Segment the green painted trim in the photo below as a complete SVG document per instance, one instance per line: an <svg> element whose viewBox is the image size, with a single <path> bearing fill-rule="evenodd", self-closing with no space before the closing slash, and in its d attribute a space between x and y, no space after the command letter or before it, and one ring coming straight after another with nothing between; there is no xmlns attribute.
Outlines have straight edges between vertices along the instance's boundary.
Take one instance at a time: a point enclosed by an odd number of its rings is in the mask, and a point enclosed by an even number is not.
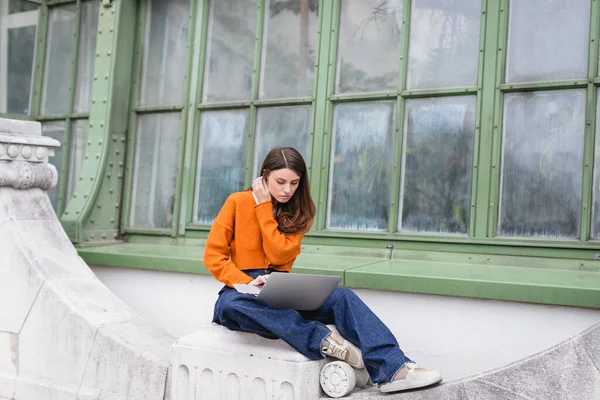
<svg viewBox="0 0 600 400"><path fill-rule="evenodd" d="M137 22L135 32L136 36L132 73L132 89L130 93L130 98L131 110L129 114L125 168L125 175L123 191L123 205L121 209L120 228L121 232L128 232L131 205L131 195L133 188L133 180L136 138L137 134L137 116L136 109L139 103L139 97L141 82L141 74L143 65L145 33L146 29L147 5L147 1L139 1L137 4Z"/></svg>
<svg viewBox="0 0 600 400"><path fill-rule="evenodd" d="M544 259L522 257L474 256L440 252L436 254L394 250L392 254L389 249L364 249L302 245L302 252L295 263L294 271L301 273L315 273L342 276L346 286L362 288L448 295L589 307L600 307L600 278L598 261L590 264L593 271L580 268L571 260L552 259L552 269L546 269ZM78 253L88 264L202 274L208 275L208 271L203 267L204 246L202 241L183 245L168 245L164 240L162 245L151 243L130 243L78 248ZM517 261L519 265L512 265L512 261Z"/></svg>
<svg viewBox="0 0 600 400"><path fill-rule="evenodd" d="M298 97L296 98L291 98L269 99L257 99L252 102L253 105L258 106L290 106L311 104L313 101L313 97Z"/></svg>
<svg viewBox="0 0 600 400"><path fill-rule="evenodd" d="M66 200L67 186L69 171L69 157L71 140L71 121L68 119L64 121L64 141L62 145L63 149L62 156L62 168L59 174L57 188L59 191L59 195L57 207L57 215L62 215L66 208Z"/></svg>
<svg viewBox="0 0 600 400"><path fill-rule="evenodd" d="M311 133L312 139L312 148L310 164L311 195L317 207L317 213L312 231L321 229L324 223L326 208L323 204L322 181L322 172L325 167L324 151L323 147L329 136L325 135L327 120L328 97L331 93L330 89L331 85L330 81L332 72L331 64L333 49L337 31L333 27L337 27L337 22L339 18L335 18L334 13L340 14L338 1L321 0L319 4L318 54L316 59L315 98L312 114L313 122Z"/></svg>
<svg viewBox="0 0 600 400"><path fill-rule="evenodd" d="M180 104L178 105L169 105L147 106L142 106L138 105L132 110L139 114L165 113L183 111L185 108L185 106ZM139 85L142 85L138 78ZM143 54L143 49L141 53ZM143 55L142 57L143 60Z"/></svg>
<svg viewBox="0 0 600 400"><path fill-rule="evenodd" d="M102 102L92 102L90 109L88 141L85 153L95 155L84 160L76 189L78 196L70 201L61 218L61 222L64 228L72 242L78 243L84 240L83 227L93 210L95 203L99 196L101 188L109 162L110 141L111 129L117 122L112 120L113 116L113 110L112 105L114 96L118 65L116 59L118 45L128 42L118 37L125 21L120 18L126 18L130 15L122 16L123 11L129 5L119 2L109 7L100 7L98 26L98 31L104 34L98 34L96 48L96 62L94 68L94 81L92 89L93 98L104 98ZM121 208L120 201L115 207ZM115 150L118 156L121 150ZM122 64L122 68L129 64Z"/></svg>
<svg viewBox="0 0 600 400"><path fill-rule="evenodd" d="M180 215L178 219L178 235L185 235L187 223L191 221L193 217L195 170L195 160L197 160L197 147L198 146L196 124L199 118L199 114L195 105L200 100L205 62L204 54L206 46L206 35L208 16L208 3L204 2L195 6L192 15L194 15L193 29L194 35L190 38L192 50L190 70L190 81L188 97L186 100L187 112L185 123L185 135L186 145L184 148L184 159L182 169L183 179L180 194L181 200L180 211Z"/></svg>
<svg viewBox="0 0 600 400"><path fill-rule="evenodd" d="M486 12L488 5L488 0L482 0L480 15L481 15L480 24L480 40L478 44L479 52L478 63L476 109L475 128L475 134L473 144L473 162L471 176L471 192L468 237L476 237L477 219L477 201L480 182L478 178L480 158L481 132L481 125L483 105L483 100L482 87L484 83L484 76L485 58L484 45L486 40L487 26L487 17ZM484 190L489 191L489 187Z"/></svg>
<svg viewBox="0 0 600 400"><path fill-rule="evenodd" d="M357 268L345 271L346 284L351 287L468 297L585 307L600 308L600 284L600 274L593 272L571 271L547 271L528 268L504 267L477 265L469 265L441 262L394 261L396 262L383 262L365 267Z"/></svg>
<svg viewBox="0 0 600 400"><path fill-rule="evenodd" d="M32 87L34 92L31 95L29 115L36 119L39 116L41 107L41 101L42 95L47 43L48 33L49 13L47 5L42 4L39 9L39 19L37 31L37 43L36 48L34 74Z"/></svg>
<svg viewBox="0 0 600 400"><path fill-rule="evenodd" d="M495 27L498 34L494 43L486 43L486 54L489 49L490 57L495 53L496 66L494 80L494 89L495 99L493 105L493 112L488 112L490 120L482 122L481 126L488 127L491 137L491 146L492 150L488 157L483 158L491 161L490 175L487 176L490 182L488 189L488 204L485 209L488 223L487 228L487 233L488 237L494 237L498 226L500 194L500 190L502 146L502 138L503 102L503 92L499 90L500 86L504 81L507 58L507 53L506 49L508 38L508 0L502 0L494 6L496 7L492 10L497 14L495 19L499 22L499 26ZM484 108L491 100L488 98L484 100ZM487 89L492 90L491 82L489 82ZM479 211L483 211L482 207Z"/></svg>
<svg viewBox="0 0 600 400"><path fill-rule="evenodd" d="M128 228L126 233L129 235L142 235L163 236L171 236L171 232L172 233L170 229L153 229L133 228Z"/></svg>
<svg viewBox="0 0 600 400"><path fill-rule="evenodd" d="M258 0L257 9L257 15L255 39L252 77L251 92L250 97L251 103L248 110L249 114L247 139L246 146L246 162L244 184L245 187L250 186L253 180L253 175L252 168L254 156L254 151L256 136L257 108L253 102L259 98L260 72L262 67L261 60L262 53L265 10L265 0Z"/></svg>
<svg viewBox="0 0 600 400"><path fill-rule="evenodd" d="M11 119L27 121L34 121L35 119L28 115L16 114L4 113L0 113L0 118Z"/></svg>
<svg viewBox="0 0 600 400"><path fill-rule="evenodd" d="M79 47L79 40L81 21L82 8L81 4L81 0L77 0L76 6L75 27L73 37L73 50L71 62L71 75L69 91L69 101L68 110L69 114L74 113L75 91L77 78Z"/></svg>
<svg viewBox="0 0 600 400"><path fill-rule="evenodd" d="M193 117L195 113L193 106L196 94L190 93L197 84L197 68L194 67L195 59L195 50L196 46L194 45L196 25L196 17L198 2L190 2L190 8L188 18L188 34L186 50L186 70L184 78L184 85L187 89L184 93L183 108L181 116L180 137L180 145L179 145L176 180L174 197L172 231L172 236L175 237L185 234L185 223L186 213L184 208L187 201L187 196L185 196L184 179L188 145L190 138L193 142L193 137L189 138L188 128L190 115Z"/></svg>
<svg viewBox="0 0 600 400"><path fill-rule="evenodd" d="M477 94L477 87L459 87L457 88L431 89L425 89L417 90L413 89L409 90L403 90L401 93L402 96L408 98L422 98L441 97L462 95L471 94Z"/></svg>
<svg viewBox="0 0 600 400"><path fill-rule="evenodd" d="M334 107L333 102L329 100L335 93L335 85L337 56L338 48L337 48L340 25L341 0L336 0L323 4L327 7L325 16L329 15L329 19L324 18L324 24L322 28L324 32L328 32L328 47L324 48L320 53L327 61L326 66L319 67L319 73L323 73L326 78L322 84L324 89L318 94L326 97L316 105L320 117L324 119L321 131L315 129L315 136L316 142L312 149L318 149L319 144L321 149L319 160L319 169L313 169L313 177L318 177L316 187L317 195L316 200L317 212L314 230L324 230L326 225L331 151L333 131L333 119ZM312 157L317 158L319 155L318 150Z"/></svg>
<svg viewBox="0 0 600 400"><path fill-rule="evenodd" d="M87 113L75 113L71 114L50 115L38 116L37 115L36 120L41 121L54 121L63 120L69 118L73 120L85 119L89 118L89 114Z"/></svg>
<svg viewBox="0 0 600 400"><path fill-rule="evenodd" d="M360 93L338 94L332 94L327 98L332 102L341 102L364 101L371 101L392 99L397 98L398 94L397 90L392 92L380 92ZM399 70L399 75L401 74L401 70ZM336 38L332 38L335 40ZM335 68L335 64L333 67Z"/></svg>
<svg viewBox="0 0 600 400"><path fill-rule="evenodd" d="M396 121L394 145L393 166L391 177L392 180L391 185L389 218L388 223L388 233L394 233L401 230L401 218L400 207L403 203L403 188L404 178L405 158L403 153L405 145L406 136L404 131L405 121L405 100L403 96L395 92L396 102L396 106L395 117ZM404 0L403 7L400 53L398 73L397 77L398 81L397 87L400 94L406 87L406 83L408 72L408 66L410 37L411 21L410 17L411 9L411 0Z"/></svg>
<svg viewBox="0 0 600 400"><path fill-rule="evenodd" d="M65 4L70 4L75 3L76 0L44 0L44 3L49 6L55 6Z"/></svg>
<svg viewBox="0 0 600 400"><path fill-rule="evenodd" d="M565 89L586 88L588 83L588 79L570 79L572 80L538 82L532 83L503 83L499 85L500 90L506 93L515 92L537 91L548 90Z"/></svg>
<svg viewBox="0 0 600 400"><path fill-rule="evenodd" d="M580 232L580 239L585 242L591 238L591 231L594 203L593 195L594 167L594 155L596 139L596 123L598 116L596 115L597 107L597 89L593 82L593 78L598 75L599 51L598 42L600 42L600 5L598 1L593 0L590 21L590 36L587 91L586 118L586 126L584 142L583 172L582 177L582 194Z"/></svg>

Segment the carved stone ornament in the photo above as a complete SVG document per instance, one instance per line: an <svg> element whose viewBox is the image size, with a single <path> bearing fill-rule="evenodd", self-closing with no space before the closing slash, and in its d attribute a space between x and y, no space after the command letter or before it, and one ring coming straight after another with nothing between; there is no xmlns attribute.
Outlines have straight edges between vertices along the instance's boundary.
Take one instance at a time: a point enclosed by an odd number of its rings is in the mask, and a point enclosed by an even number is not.
<svg viewBox="0 0 600 400"><path fill-rule="evenodd" d="M60 142L51 138L41 137L41 123L33 121L23 121L4 119L0 118L0 187L7 186L19 189L39 188L47 190L57 185L58 175L56 168L48 163L49 157L54 156L56 148L60 147Z"/></svg>

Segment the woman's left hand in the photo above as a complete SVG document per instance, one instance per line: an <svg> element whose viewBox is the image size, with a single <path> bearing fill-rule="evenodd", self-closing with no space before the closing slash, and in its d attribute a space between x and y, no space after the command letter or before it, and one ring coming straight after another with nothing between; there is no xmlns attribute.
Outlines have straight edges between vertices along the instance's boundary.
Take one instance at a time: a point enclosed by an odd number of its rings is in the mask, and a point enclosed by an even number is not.
<svg viewBox="0 0 600 400"><path fill-rule="evenodd" d="M261 176L253 181L252 185L252 189L255 195L258 204L260 204L271 200L271 196L267 186L263 177Z"/></svg>

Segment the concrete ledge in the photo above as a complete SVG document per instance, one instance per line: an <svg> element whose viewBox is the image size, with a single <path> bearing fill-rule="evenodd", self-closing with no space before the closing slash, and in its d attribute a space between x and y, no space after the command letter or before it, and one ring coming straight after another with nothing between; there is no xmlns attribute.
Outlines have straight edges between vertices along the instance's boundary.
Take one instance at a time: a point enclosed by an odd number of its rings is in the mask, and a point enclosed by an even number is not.
<svg viewBox="0 0 600 400"><path fill-rule="evenodd" d="M235 332L216 324L212 324L191 335L182 338L173 346L172 355L173 380L172 399L206 398L211 399L231 399L236 398L297 400L316 399L321 396L319 373L326 360L313 361L302 355L281 340L270 340L251 333Z"/></svg>
<svg viewBox="0 0 600 400"><path fill-rule="evenodd" d="M385 396L372 389L352 394L351 398L372 399L425 400L434 399L475 400L535 399L543 400L550 399L573 399L588 400L600 398L600 322L580 334L554 347L503 367L458 381L447 383L428 389Z"/></svg>

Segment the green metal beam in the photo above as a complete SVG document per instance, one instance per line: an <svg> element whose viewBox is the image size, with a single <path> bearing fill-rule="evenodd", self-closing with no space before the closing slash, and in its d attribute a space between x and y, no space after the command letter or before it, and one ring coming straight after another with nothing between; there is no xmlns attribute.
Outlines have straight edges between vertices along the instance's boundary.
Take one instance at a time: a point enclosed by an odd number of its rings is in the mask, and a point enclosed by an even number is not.
<svg viewBox="0 0 600 400"><path fill-rule="evenodd" d="M134 25L129 22L135 20L136 8L135 2L115 2L109 7L101 7L99 15L95 66L89 120L88 142L79 180L75 189L77 196L70 201L61 219L64 228L73 242L113 240L118 234L118 221L121 205L121 193L123 173L131 75L131 57L134 40Z"/></svg>

